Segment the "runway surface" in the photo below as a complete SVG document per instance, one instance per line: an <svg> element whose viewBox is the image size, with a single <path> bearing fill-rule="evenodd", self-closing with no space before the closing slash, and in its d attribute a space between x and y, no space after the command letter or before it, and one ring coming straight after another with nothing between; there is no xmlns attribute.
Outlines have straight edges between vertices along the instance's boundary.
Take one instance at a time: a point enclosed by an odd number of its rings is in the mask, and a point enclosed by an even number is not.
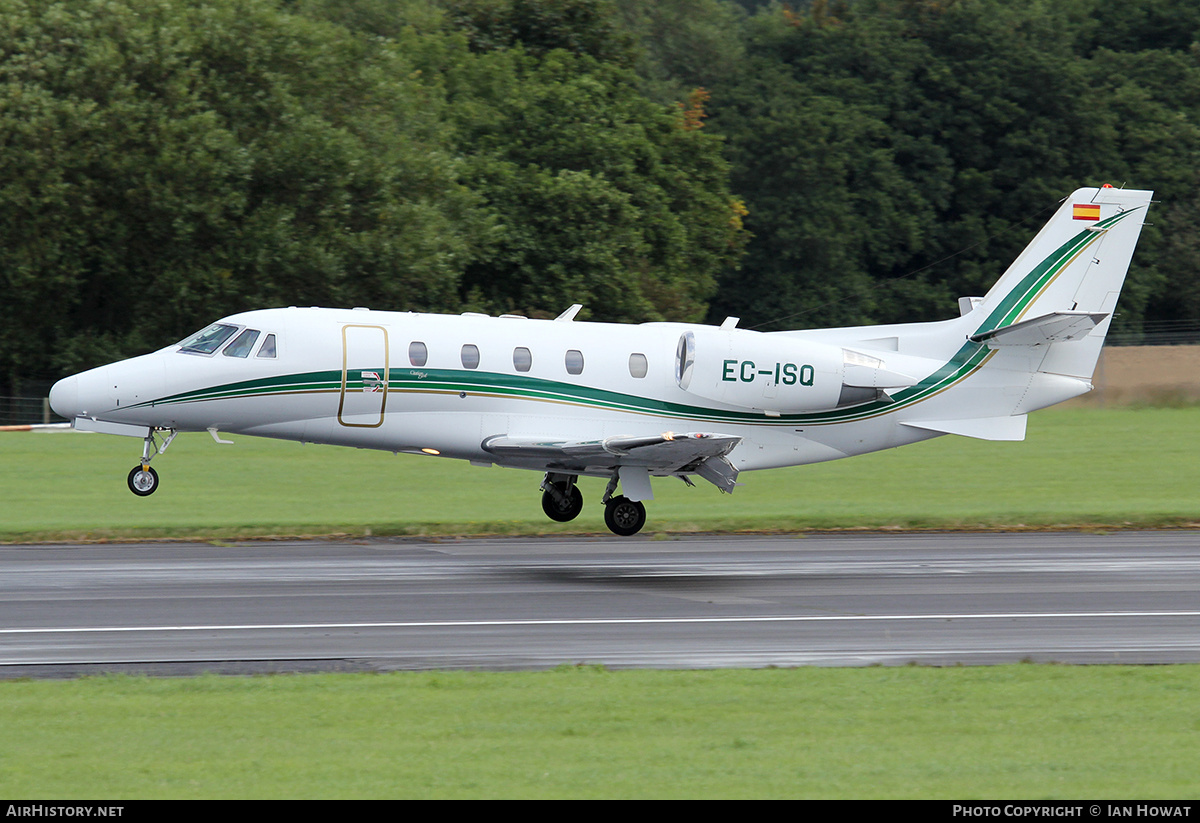
<svg viewBox="0 0 1200 823"><path fill-rule="evenodd" d="M181 674L194 672L359 671L448 668L533 669L580 663L653 668L986 664L1026 660L1080 663L1163 663L1200 661L1200 531L1076 533L829 535L780 537L542 538L245 543L231 546L172 544L0 546L0 676L62 676L109 671Z"/></svg>

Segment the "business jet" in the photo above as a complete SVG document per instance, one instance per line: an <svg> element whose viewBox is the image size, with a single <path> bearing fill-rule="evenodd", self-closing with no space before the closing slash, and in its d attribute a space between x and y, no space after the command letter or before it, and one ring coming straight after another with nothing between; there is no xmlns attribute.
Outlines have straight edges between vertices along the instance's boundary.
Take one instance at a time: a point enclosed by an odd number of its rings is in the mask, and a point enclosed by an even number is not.
<svg viewBox="0 0 1200 823"><path fill-rule="evenodd" d="M1023 440L1029 413L1087 392L1153 192L1106 187L1075 190L985 296L959 298L960 316L944 321L767 333L738 328L737 317L716 326L668 321L631 325L577 321L578 304L553 320L328 308L273 308L230 315L168 348L64 378L51 389L50 404L77 429L141 438L141 460L128 474L128 487L137 495L150 495L160 484L151 459L164 453L179 432L228 433L438 456L541 472L542 508L552 521L571 521L585 505L576 481L580 475L608 478L602 501L607 528L619 535L635 535L646 523L645 501L653 499L651 477L699 478L732 493L741 472L826 461L899 446L947 434L1001 441Z"/></svg>

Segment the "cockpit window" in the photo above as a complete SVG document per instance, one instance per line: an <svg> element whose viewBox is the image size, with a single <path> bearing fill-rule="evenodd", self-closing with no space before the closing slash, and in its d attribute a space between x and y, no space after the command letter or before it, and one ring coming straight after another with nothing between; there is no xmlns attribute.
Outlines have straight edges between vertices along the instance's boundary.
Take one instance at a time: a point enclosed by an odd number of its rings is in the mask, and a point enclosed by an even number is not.
<svg viewBox="0 0 1200 823"><path fill-rule="evenodd" d="M265 339L256 356L258 358L267 358L274 359L276 356L276 337L274 333L266 335Z"/></svg>
<svg viewBox="0 0 1200 823"><path fill-rule="evenodd" d="M237 326L217 323L212 325L181 342L179 352L210 355L215 351L238 330Z"/></svg>
<svg viewBox="0 0 1200 823"><path fill-rule="evenodd" d="M240 334L224 349L223 354L228 357L247 358L254 346L254 345L261 333L259 330L247 329Z"/></svg>

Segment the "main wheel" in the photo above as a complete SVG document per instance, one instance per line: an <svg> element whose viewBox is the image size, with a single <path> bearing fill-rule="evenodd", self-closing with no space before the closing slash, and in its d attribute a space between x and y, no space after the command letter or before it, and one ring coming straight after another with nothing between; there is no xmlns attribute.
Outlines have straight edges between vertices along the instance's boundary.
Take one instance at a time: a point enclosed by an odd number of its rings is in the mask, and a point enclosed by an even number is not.
<svg viewBox="0 0 1200 823"><path fill-rule="evenodd" d="M573 483L567 490L564 483L554 483L556 490L566 497L564 499L558 498L549 490L544 491L542 498L542 506L545 513L549 518L558 522L567 522L576 518L583 509L583 497L581 491Z"/></svg>
<svg viewBox="0 0 1200 823"><path fill-rule="evenodd" d="M633 501L622 495L610 499L606 505L605 512L605 522L610 531L620 536L630 536L640 531L646 522L646 512L644 504L640 501Z"/></svg>
<svg viewBox="0 0 1200 823"><path fill-rule="evenodd" d="M152 467L137 465L129 473L127 482L130 489L136 496L148 496L158 489L159 479L155 470Z"/></svg>

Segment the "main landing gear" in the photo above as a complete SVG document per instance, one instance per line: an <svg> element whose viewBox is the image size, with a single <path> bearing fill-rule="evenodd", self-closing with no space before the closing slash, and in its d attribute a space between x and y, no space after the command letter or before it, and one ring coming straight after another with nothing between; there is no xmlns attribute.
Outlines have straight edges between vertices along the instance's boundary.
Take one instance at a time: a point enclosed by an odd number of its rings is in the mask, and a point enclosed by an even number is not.
<svg viewBox="0 0 1200 823"><path fill-rule="evenodd" d="M558 522L568 522L576 518L583 509L583 497L575 482L578 476L547 473L542 485L543 494L542 501L543 510L549 518Z"/></svg>
<svg viewBox="0 0 1200 823"><path fill-rule="evenodd" d="M543 492L542 507L548 517L558 522L569 522L579 515L583 507L583 495L575 484L578 475L547 473L541 487ZM610 481L602 500L605 506L605 524L615 535L630 536L640 531L644 526L647 518L644 504L640 501L633 501L623 495L613 496L618 481L615 474Z"/></svg>
<svg viewBox="0 0 1200 823"><path fill-rule="evenodd" d="M610 531L620 536L630 536L640 531L645 524L647 516L644 504L640 501L633 501L624 496L616 496L609 499L605 505L605 522Z"/></svg>
<svg viewBox="0 0 1200 823"><path fill-rule="evenodd" d="M154 429L150 429L144 440L143 453L140 463L129 472L127 482L129 489L136 495L144 497L154 493L158 489L159 483L158 473L149 464L154 455L164 453L175 437L177 432L171 429L160 447L157 442Z"/></svg>

